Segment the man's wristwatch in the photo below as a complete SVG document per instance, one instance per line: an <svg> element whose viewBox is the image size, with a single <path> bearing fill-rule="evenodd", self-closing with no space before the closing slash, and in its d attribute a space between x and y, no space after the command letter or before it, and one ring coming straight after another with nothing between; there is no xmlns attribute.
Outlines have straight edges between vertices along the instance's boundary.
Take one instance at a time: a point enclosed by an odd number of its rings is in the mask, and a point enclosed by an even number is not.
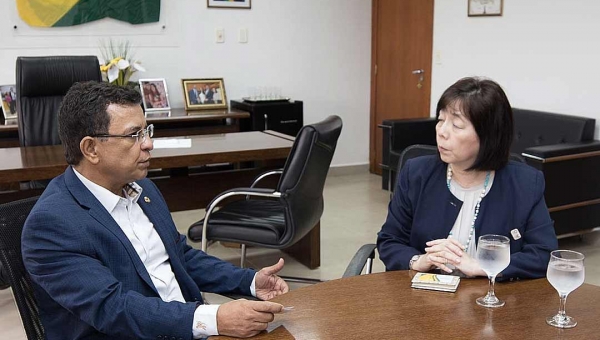
<svg viewBox="0 0 600 340"><path fill-rule="evenodd" d="M415 255L410 259L409 264L409 269L412 270L413 268L413 264L422 256L420 255Z"/></svg>

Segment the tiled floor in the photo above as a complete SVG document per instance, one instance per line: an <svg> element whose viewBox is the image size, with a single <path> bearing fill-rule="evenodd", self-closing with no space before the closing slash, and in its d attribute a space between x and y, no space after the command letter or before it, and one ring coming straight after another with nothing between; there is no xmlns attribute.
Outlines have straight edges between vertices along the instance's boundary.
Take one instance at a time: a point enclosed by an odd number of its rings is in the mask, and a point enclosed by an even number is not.
<svg viewBox="0 0 600 340"><path fill-rule="evenodd" d="M275 263L280 256L287 262L282 272L283 275L315 278L325 280L340 278L348 263L358 248L365 243L372 243L385 218L387 210L388 194L380 188L380 177L369 174L363 174L329 176L325 189L325 209L321 222L321 268L314 270L309 270L280 251L254 248L248 249L248 266L259 268ZM576 237L559 241L560 248L576 250L586 255L586 283L600 285L600 231L580 237ZM17 312L9 290L0 291L0 327L2 339L25 339ZM202 210L173 213L173 217L181 232L185 233L189 225L203 216ZM235 263L239 260L239 250L223 247L215 243L209 249L209 253ZM374 272L384 271L380 261L375 261ZM222 298L210 295L209 299L213 303L219 302ZM301 286L292 283L292 289ZM200 244L194 244L195 248Z"/></svg>

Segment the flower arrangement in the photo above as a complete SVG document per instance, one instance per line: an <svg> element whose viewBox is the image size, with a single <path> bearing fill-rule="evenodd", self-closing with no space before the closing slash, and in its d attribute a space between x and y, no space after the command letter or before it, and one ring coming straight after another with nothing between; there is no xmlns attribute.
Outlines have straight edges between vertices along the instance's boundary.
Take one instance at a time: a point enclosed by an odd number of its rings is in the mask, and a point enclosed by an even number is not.
<svg viewBox="0 0 600 340"><path fill-rule="evenodd" d="M146 70L141 66L141 62L133 59L131 44L127 41L115 43L111 40L107 43L102 43L100 49L104 62L101 62L100 68L104 80L108 81L109 83L121 86L126 85L131 86L130 79L133 74L138 71L144 72Z"/></svg>

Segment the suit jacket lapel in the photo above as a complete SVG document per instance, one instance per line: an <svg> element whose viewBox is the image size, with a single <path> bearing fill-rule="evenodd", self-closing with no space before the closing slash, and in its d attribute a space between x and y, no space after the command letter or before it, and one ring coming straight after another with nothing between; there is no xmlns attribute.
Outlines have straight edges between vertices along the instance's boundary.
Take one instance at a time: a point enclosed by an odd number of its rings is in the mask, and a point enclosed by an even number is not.
<svg viewBox="0 0 600 340"><path fill-rule="evenodd" d="M65 173L65 183L70 192L80 205L89 209L89 214L114 235L126 249L135 268L139 276L159 295L144 265L130 241L112 217L101 204L89 191L77 177L70 166Z"/></svg>

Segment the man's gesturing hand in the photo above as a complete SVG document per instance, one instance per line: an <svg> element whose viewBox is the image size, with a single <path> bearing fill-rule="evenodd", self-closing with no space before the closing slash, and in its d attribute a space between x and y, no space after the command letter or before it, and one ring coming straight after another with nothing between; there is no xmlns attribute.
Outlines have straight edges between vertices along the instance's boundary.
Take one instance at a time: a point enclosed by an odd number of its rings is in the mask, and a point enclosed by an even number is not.
<svg viewBox="0 0 600 340"><path fill-rule="evenodd" d="M276 296L289 292L289 287L285 281L276 275L284 266L284 261L281 257L275 265L261 269L256 275L255 280L255 287L256 297L263 300L270 300Z"/></svg>

